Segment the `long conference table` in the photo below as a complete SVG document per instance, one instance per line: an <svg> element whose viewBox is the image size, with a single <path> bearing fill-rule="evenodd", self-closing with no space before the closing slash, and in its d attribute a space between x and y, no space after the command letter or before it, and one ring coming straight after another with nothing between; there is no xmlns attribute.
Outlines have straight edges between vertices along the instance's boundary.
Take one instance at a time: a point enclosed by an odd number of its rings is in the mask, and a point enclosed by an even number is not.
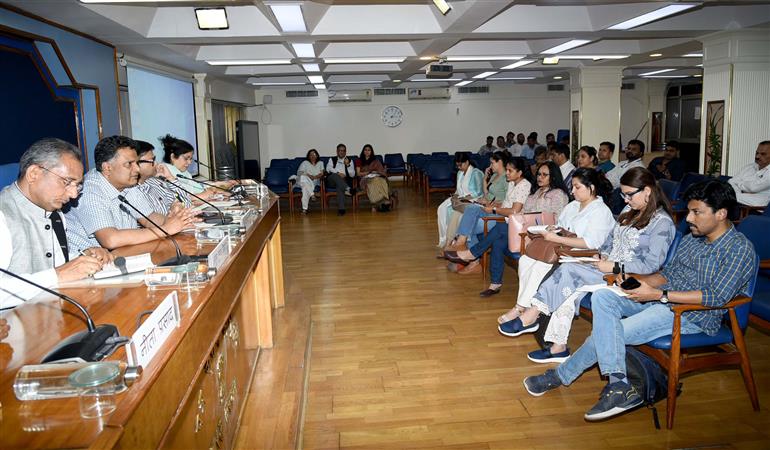
<svg viewBox="0 0 770 450"><path fill-rule="evenodd" d="M81 419L78 398L18 401L13 392L14 377L25 364L37 364L61 339L86 328L85 321L74 307L56 299L30 302L0 313L11 325L10 335L0 345L0 448L116 448L131 449L164 448L202 449L232 448L260 349L273 347L271 309L283 306L284 296L279 207L277 198L270 197L256 222L237 244L220 270L206 285L197 289L177 289L182 322L169 336L135 383L116 397L116 410L107 416L95 419ZM124 285L61 289L64 293L80 301L92 315L96 324L115 324L123 336L132 336L145 312L156 308L172 290L151 290L142 284ZM174 256L172 244L166 239L116 250L115 254L126 256L151 252L154 264ZM198 246L194 236L182 233L177 239L185 254L207 254L214 245ZM125 347L106 359L126 361Z"/></svg>

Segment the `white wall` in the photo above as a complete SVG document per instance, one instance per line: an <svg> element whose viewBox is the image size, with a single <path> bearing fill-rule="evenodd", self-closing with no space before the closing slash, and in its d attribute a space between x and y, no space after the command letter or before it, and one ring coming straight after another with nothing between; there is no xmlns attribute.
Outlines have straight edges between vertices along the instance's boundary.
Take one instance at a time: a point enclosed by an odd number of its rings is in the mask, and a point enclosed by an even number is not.
<svg viewBox="0 0 770 450"><path fill-rule="evenodd" d="M347 145L349 153L358 154L364 144L371 143L378 154L444 151L476 150L485 143L486 135L505 135L507 131L528 133L537 130L543 143L546 133L569 128L569 91L548 92L546 85L516 85L498 86L492 85L489 94L459 94L454 89L450 100L408 100L406 96L374 96L373 102L337 103L328 104L326 92L314 98L286 98L283 90L257 90L257 102L261 103L262 95L269 94L273 96L273 104L264 107L247 108L246 118L262 123L260 130L263 164L273 158L304 156L309 148L316 148L323 155L333 155L337 144L341 142ZM403 123L396 128L388 128L381 122L381 112L386 105L398 105L404 113Z"/></svg>
<svg viewBox="0 0 770 450"><path fill-rule="evenodd" d="M631 90L621 90L621 125L620 129L623 145L627 144L629 140L636 139L643 141L648 148L650 144L649 140L651 123L647 122L649 117L649 104L648 87L646 81L642 80L634 80L635 89ZM638 137L636 135L642 130Z"/></svg>

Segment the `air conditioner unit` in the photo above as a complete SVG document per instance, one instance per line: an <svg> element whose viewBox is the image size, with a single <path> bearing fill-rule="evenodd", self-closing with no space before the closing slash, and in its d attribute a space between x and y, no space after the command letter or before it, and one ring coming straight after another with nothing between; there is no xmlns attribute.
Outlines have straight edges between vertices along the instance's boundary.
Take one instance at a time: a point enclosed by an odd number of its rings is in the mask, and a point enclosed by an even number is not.
<svg viewBox="0 0 770 450"><path fill-rule="evenodd" d="M447 99L451 98L451 88L433 88L412 88L408 89L408 99L412 100L429 99Z"/></svg>
<svg viewBox="0 0 770 450"><path fill-rule="evenodd" d="M328 102L371 102L373 95L373 89L364 89L362 90L328 90Z"/></svg>

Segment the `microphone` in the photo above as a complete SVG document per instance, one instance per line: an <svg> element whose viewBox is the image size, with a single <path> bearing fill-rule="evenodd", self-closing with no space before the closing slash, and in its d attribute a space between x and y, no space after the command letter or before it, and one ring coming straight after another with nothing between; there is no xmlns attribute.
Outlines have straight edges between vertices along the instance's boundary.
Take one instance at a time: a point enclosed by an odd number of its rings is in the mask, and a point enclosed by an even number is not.
<svg viewBox="0 0 770 450"><path fill-rule="evenodd" d="M220 187L215 184L202 181L191 178L181 174L177 174L176 177L190 181L191 181L223 191L230 193L231 191L228 189Z"/></svg>
<svg viewBox="0 0 770 450"><path fill-rule="evenodd" d="M75 306L86 319L87 329L72 335L66 338L44 357L40 363L76 361L92 362L99 361L113 353L116 349L128 342L128 338L122 338L115 325L105 324L96 326L90 314L80 303L68 296L43 286L0 267L0 272L22 281L59 298Z"/></svg>
<svg viewBox="0 0 770 450"><path fill-rule="evenodd" d="M213 208L218 212L219 216L219 220L215 220L214 222L209 221L213 218L207 218L203 220L207 223L214 223L219 222L223 225L229 224L233 221L232 217L226 217L221 209L216 206L210 202L195 194L178 184L174 183L165 177L158 174L157 178L161 180L174 186Z"/></svg>
<svg viewBox="0 0 770 450"><path fill-rule="evenodd" d="M186 264L192 261L191 257L182 253L180 248L177 242L168 232L142 212L129 202L123 195L119 195L118 198L122 203L120 206L121 210L128 213L126 206L127 205L162 232L171 241L175 248L176 256L159 264L159 266L169 266Z"/></svg>
<svg viewBox="0 0 770 450"><path fill-rule="evenodd" d="M200 160L192 158L194 159L191 160L197 164L210 169L212 167L206 164L201 162Z"/></svg>

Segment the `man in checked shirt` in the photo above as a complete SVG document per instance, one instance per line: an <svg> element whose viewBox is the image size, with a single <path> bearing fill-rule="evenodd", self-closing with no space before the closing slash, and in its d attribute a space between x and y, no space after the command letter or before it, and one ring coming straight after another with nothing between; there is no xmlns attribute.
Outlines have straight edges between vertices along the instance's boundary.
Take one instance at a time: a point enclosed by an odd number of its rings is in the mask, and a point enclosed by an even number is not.
<svg viewBox="0 0 770 450"><path fill-rule="evenodd" d="M643 399L626 378L625 346L643 344L659 337L671 334L674 316L670 304L697 304L712 307L723 305L739 294L745 294L756 269L754 247L744 235L735 230L728 216L737 203L735 191L728 183L716 180L709 180L691 186L685 193L688 209L687 221L692 233L684 237L674 257L660 272L646 276L634 275L641 285L636 289L625 291L629 297L623 297L610 290L597 290L592 296L593 330L581 347L565 362L541 375L528 377L524 381L525 389L535 397L560 386L572 384L585 370L598 363L602 374L609 377L609 382L602 392L598 401L584 416L586 420L601 420L620 414L641 404ZM681 318L681 334L703 333L714 336L719 330L725 310L685 311Z"/></svg>

